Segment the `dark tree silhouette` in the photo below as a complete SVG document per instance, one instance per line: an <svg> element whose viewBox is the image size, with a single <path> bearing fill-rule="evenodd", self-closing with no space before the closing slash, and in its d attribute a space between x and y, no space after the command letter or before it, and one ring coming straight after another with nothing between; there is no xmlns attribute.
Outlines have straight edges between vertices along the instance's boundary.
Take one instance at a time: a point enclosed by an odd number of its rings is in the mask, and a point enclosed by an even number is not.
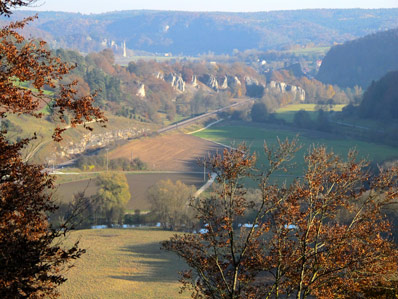
<svg viewBox="0 0 398 299"><path fill-rule="evenodd" d="M21 151L36 136L16 142L8 141L6 131L0 131L0 298L51 298L57 296L57 286L65 281L62 271L70 261L80 257L84 250L79 248L77 243L67 249L61 245L61 238L70 230L66 224L57 230L49 226L48 215L57 208L52 199L51 191L54 187L53 179L44 171L42 165L32 165L22 160ZM105 118L100 110L93 106L94 97L90 95L80 98L76 97L75 82L65 86L57 86L63 75L71 71L70 67L51 55L43 41L27 40L17 32L36 17L31 17L21 21L12 23L0 29L0 120L6 119L9 114L27 114L39 118L43 116L37 111L42 101L52 101L55 114L62 123L67 112L73 126L93 120L104 122ZM34 1L0 1L0 15L9 15L12 8L29 4ZM45 86L58 87L60 91L58 95L52 99L45 98L44 91ZM56 142L62 139L61 134L65 129L58 126L54 132L53 138ZM15 84L16 81L29 82L34 89L24 89Z"/></svg>
<svg viewBox="0 0 398 299"><path fill-rule="evenodd" d="M16 7L27 6L28 6L37 1L35 0L3 0L1 1L0 2L0 15L10 16L12 13L12 9Z"/></svg>

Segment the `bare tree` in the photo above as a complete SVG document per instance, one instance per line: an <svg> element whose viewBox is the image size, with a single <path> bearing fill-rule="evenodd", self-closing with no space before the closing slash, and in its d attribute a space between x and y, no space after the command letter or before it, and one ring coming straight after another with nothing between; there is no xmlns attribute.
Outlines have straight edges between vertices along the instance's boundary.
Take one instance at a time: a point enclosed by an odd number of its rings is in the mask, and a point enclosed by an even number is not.
<svg viewBox="0 0 398 299"><path fill-rule="evenodd" d="M183 288L192 289L192 298L306 298L313 296L320 298L349 298L386 296L397 293L397 247L389 238L390 226L380 209L398 196L397 169L381 170L380 175L374 176L365 170L366 163L358 160L355 152L350 152L345 160L321 147L313 148L305 158L307 166L303 177L288 186L274 184L270 179L276 171L285 169L297 149L296 142L280 142L277 149L264 148L268 163L263 172L255 171L255 156L249 154L244 145L213 157L208 164L217 174L218 189L212 196L193 205L196 209L198 218L205 224L206 233L177 235L162 244L166 249L175 252L186 261L191 269L182 275ZM258 198L249 200L241 181L249 178L257 180L261 192ZM241 227L236 220L249 213L254 213L254 221Z"/></svg>

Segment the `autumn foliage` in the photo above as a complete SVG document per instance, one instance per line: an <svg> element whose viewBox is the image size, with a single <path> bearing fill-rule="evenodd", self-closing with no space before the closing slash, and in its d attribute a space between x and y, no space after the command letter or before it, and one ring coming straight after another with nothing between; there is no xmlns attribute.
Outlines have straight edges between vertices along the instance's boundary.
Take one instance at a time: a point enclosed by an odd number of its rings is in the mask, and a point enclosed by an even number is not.
<svg viewBox="0 0 398 299"><path fill-rule="evenodd" d="M186 261L191 269L182 275L183 288L191 290L194 298L389 298L397 295L397 247L390 237L391 226L384 216L383 209L398 198L398 169L381 169L379 174L373 175L366 171L366 162L358 159L356 153L351 151L345 160L323 147L312 148L305 157L307 167L303 176L289 185L274 184L273 176L287 169L297 149L296 141L279 142L279 147L272 149L264 147L268 163L260 170L255 170L255 156L251 155L245 146L240 146L236 149L226 150L208 161L208 167L218 174L215 190L211 196L191 203L206 230L203 234L191 234L177 235L162 244L165 248L176 253ZM256 198L249 197L243 185L248 179L257 181L260 191ZM246 224L239 223L239 219L250 214L252 221Z"/></svg>
<svg viewBox="0 0 398 299"><path fill-rule="evenodd" d="M47 216L57 208L52 199L53 179L43 170L43 166L30 164L22 159L21 152L34 137L16 142L12 142L7 139L7 132L3 130L0 134L0 298L51 298L57 296L56 287L66 280L61 273L70 261L80 257L84 251L78 247L78 242L69 248L64 248L60 241L70 229L65 225L58 230L50 227ZM76 82L62 87L57 83L70 71L70 67L51 55L43 41L27 40L17 32L35 17L18 22L14 22L0 29L0 57L1 61L0 82L0 121L10 114L26 114L41 118L41 114L37 112L41 102L50 102L61 123L65 122L64 115L69 114L72 126L94 120L105 121L102 112L93 105L93 97L89 95L77 99L75 88ZM8 15L13 7L27 5L33 1L0 1L0 15ZM58 96L50 99L44 96L44 90L46 86L59 89ZM53 136L54 140L59 141L64 128L57 127ZM29 82L32 88L26 89L20 87L17 82Z"/></svg>

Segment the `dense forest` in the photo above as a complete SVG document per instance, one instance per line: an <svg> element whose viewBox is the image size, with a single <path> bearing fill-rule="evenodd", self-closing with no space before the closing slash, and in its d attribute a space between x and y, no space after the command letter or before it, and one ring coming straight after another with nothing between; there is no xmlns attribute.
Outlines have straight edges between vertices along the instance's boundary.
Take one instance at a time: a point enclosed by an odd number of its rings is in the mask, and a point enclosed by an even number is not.
<svg viewBox="0 0 398 299"><path fill-rule="evenodd" d="M359 107L359 115L364 118L369 118L387 121L394 120L398 120L398 71L387 73L383 78L371 84L364 94L363 99Z"/></svg>
<svg viewBox="0 0 398 299"><path fill-rule="evenodd" d="M324 59L318 73L317 78L324 83L335 84L344 87L352 87L358 85L366 89L372 81L379 79L389 71L398 70L398 61L395 56L398 52L398 29L375 33L343 44L332 47Z"/></svg>

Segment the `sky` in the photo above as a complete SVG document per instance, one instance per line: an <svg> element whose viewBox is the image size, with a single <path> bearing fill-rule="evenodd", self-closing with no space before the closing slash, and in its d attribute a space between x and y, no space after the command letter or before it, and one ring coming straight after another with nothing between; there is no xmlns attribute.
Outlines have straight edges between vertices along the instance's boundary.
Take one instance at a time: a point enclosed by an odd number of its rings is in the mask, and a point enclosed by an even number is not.
<svg viewBox="0 0 398 299"><path fill-rule="evenodd" d="M145 9L158 10L208 11L222 11L245 12L293 9L318 8L387 8L398 7L398 0L302 0L206 0L110 0L37 0L36 6L28 8L31 10L79 12L86 14L125 10Z"/></svg>

